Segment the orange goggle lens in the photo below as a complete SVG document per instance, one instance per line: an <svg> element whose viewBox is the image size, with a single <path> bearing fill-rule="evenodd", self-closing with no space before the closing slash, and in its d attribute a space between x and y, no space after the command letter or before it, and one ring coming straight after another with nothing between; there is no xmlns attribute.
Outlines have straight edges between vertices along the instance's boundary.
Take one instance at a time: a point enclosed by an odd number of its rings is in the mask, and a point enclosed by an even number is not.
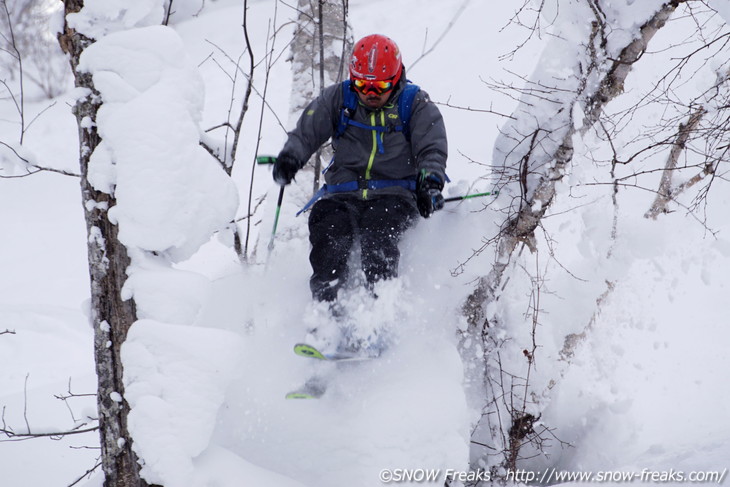
<svg viewBox="0 0 730 487"><path fill-rule="evenodd" d="M366 94L373 92L377 95L380 95L391 90L393 87L393 82L390 80L382 81L378 81L358 79L353 79L353 85L355 89L361 93Z"/></svg>

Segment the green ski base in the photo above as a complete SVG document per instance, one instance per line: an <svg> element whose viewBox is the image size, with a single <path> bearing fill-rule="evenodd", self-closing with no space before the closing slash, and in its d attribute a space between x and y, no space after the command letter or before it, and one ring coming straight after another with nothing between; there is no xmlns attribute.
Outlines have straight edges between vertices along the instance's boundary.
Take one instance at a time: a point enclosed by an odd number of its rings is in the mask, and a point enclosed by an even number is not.
<svg viewBox="0 0 730 487"><path fill-rule="evenodd" d="M296 391L288 393L285 397L287 399L317 399L321 397L324 393L320 393L301 391Z"/></svg>

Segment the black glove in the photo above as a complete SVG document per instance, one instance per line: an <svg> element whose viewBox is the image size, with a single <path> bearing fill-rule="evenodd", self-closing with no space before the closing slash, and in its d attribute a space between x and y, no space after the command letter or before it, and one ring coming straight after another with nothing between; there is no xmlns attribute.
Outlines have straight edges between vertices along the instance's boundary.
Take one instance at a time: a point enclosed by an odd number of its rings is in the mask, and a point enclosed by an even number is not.
<svg viewBox="0 0 730 487"><path fill-rule="evenodd" d="M275 182L281 185L289 185L293 179L296 173L302 166L297 159L287 153L281 153L275 160L273 170L273 178Z"/></svg>
<svg viewBox="0 0 730 487"><path fill-rule="evenodd" d="M441 193L444 183L442 177L438 174L422 170L419 175L417 183L417 204L419 212L424 218L428 218L436 211L444 208L444 199Z"/></svg>

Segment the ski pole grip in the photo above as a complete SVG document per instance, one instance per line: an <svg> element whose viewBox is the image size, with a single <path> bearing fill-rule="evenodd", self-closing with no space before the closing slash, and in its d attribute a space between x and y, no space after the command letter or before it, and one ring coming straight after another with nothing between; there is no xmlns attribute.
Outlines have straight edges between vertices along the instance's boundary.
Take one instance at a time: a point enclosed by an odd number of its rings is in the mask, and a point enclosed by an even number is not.
<svg viewBox="0 0 730 487"><path fill-rule="evenodd" d="M257 156L256 159L257 164L262 165L274 165L277 159L275 156Z"/></svg>

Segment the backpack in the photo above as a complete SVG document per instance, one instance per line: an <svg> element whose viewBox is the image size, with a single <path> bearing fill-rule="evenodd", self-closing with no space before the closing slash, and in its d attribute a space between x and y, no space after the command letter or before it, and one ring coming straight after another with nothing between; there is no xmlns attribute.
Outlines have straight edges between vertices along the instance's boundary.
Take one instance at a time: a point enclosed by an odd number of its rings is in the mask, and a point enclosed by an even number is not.
<svg viewBox="0 0 730 487"><path fill-rule="evenodd" d="M375 127L352 120L351 117L356 111L358 104L358 98L356 93L351 87L351 80L346 80L341 83L343 95L343 105L340 112L340 120L335 134L335 138L341 137L349 125L370 130L375 130L381 132L402 132L406 138L410 143L410 135L409 124L412 107L416 94L420 91L420 87L414 84L409 81L402 91L398 100L398 115L402 125L379 127Z"/></svg>
<svg viewBox="0 0 730 487"><path fill-rule="evenodd" d="M398 102L398 114L401 125L378 126L374 127L352 120L351 116L355 114L358 104L358 96L351 88L351 80L346 80L341 83L343 94L343 106L341 107L339 123L333 138L340 138L350 125L361 128L381 132L402 132L409 143L410 140L409 122L413 103L416 95L420 90L419 86L408 82L401 93ZM331 185L324 184L296 215L298 216L309 209L314 203L327 193L347 192L362 189L360 181L350 181L341 184ZM416 178L411 179L391 180L369 180L365 182L367 189L378 189L391 186L400 186L412 191L416 191ZM334 162L334 155L329 166L323 170L324 174Z"/></svg>

